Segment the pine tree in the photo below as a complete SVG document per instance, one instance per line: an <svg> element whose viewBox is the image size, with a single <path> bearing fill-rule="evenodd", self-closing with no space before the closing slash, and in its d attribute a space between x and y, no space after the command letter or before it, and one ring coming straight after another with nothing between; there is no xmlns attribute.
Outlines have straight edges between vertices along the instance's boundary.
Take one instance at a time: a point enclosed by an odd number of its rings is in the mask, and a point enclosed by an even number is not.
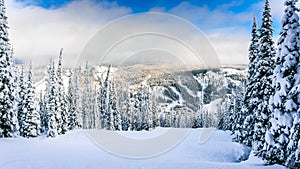
<svg viewBox="0 0 300 169"><path fill-rule="evenodd" d="M132 105L130 97L130 93L128 89L125 93L125 99L122 110L123 110L122 117L122 129L123 131L127 131L130 130L131 126L131 119Z"/></svg>
<svg viewBox="0 0 300 169"><path fill-rule="evenodd" d="M258 60L256 64L257 68L256 67L256 72L254 78L258 80L253 88L257 88L259 90L254 91L255 94L253 98L255 104L257 104L257 108L255 110L255 120L253 140L254 143L253 148L255 153L259 156L263 156L262 153L263 146L265 142L265 134L268 128L270 127L269 120L271 116L271 112L268 107L270 98L274 91L272 84L272 79L273 71L275 66L274 61L275 63L275 49L273 39L273 31L272 24L271 11L270 7L269 0L266 0L263 15L262 25L260 31L260 40Z"/></svg>
<svg viewBox="0 0 300 169"><path fill-rule="evenodd" d="M299 159L295 158L299 155L294 153L298 152L299 128L299 100L300 70L299 66L300 60L300 54L299 49L300 45L299 24L299 18L297 14L299 10L296 6L297 0L286 0L285 3L286 8L285 8L280 35L278 42L278 48L276 56L276 66L274 71L273 84L275 91L273 96L270 101L270 108L273 112L273 116L271 120L271 128L266 134L266 144L264 147L262 157L267 160L271 164L283 164L287 161L286 165L292 168L295 168L295 162L299 164ZM295 156L294 160L292 156Z"/></svg>
<svg viewBox="0 0 300 169"><path fill-rule="evenodd" d="M44 133L46 131L47 125L47 118L46 107L44 99L43 93L41 90L40 94L39 103L39 111L41 122L41 133Z"/></svg>
<svg viewBox="0 0 300 169"><path fill-rule="evenodd" d="M80 124L79 123L78 113L76 107L76 97L75 88L73 80L73 74L71 70L70 69L69 82L67 98L67 102L69 113L69 122L68 127L70 130L77 129L78 129Z"/></svg>
<svg viewBox="0 0 300 169"><path fill-rule="evenodd" d="M25 118L21 127L23 128L23 134L21 134L25 137L36 137L40 135L40 123L41 125L40 115L37 109L37 104L35 96L35 89L33 79L32 66L30 62L30 64L28 74L28 78L26 82L26 89L25 98L24 102L23 111L25 115Z"/></svg>
<svg viewBox="0 0 300 169"><path fill-rule="evenodd" d="M102 93L101 97L102 101L102 106L101 110L103 118L103 125L105 129L110 130L111 130L111 116L112 118L111 112L109 108L109 104L111 104L109 98L109 84L110 70L111 66L109 65L106 76L102 89Z"/></svg>
<svg viewBox="0 0 300 169"><path fill-rule="evenodd" d="M150 99L151 104L150 107L151 105L152 119L152 126L150 127L155 128L159 126L159 122L158 113L156 102L157 104L156 96L155 98L154 94L151 94L151 101Z"/></svg>
<svg viewBox="0 0 300 169"><path fill-rule="evenodd" d="M25 83L24 76L24 66L22 66L21 69L18 80L18 112L18 116L19 130L20 135L23 136L23 132L24 126L23 128L23 123L25 119L25 112L23 111L24 109L24 104L26 92L26 88L27 88Z"/></svg>
<svg viewBox="0 0 300 169"><path fill-rule="evenodd" d="M256 82L257 79L253 79L256 71L256 65L258 57L259 49L259 38L256 20L256 18L254 15L253 21L252 32L252 36L251 43L249 49L249 54L248 56L249 60L247 76L247 84L246 91L244 95L243 104L241 111L242 112L238 112L237 116L232 119L237 121L235 125L237 130L235 134L235 140L248 146L251 146L253 134L254 124L254 110L256 106L255 102L252 101L253 95L254 86ZM245 128L250 128L250 130L249 130ZM233 110L229 111L230 112Z"/></svg>
<svg viewBox="0 0 300 169"><path fill-rule="evenodd" d="M82 108L81 102L80 99L80 87L79 89L80 83L80 79L81 69L79 66L76 70L75 68L74 81L74 105L76 105L76 109L78 120L78 128L82 128L82 118L80 113Z"/></svg>
<svg viewBox="0 0 300 169"><path fill-rule="evenodd" d="M0 3L0 137L12 137L18 134L19 129L17 115L16 84L14 75L15 71L13 65L11 48L9 43L7 19L6 14L6 10L5 5L3 0L1 0Z"/></svg>
<svg viewBox="0 0 300 169"><path fill-rule="evenodd" d="M57 109L57 99L58 101L57 95L58 91L56 83L55 69L53 60L51 59L48 67L47 74L46 84L45 99L46 110L47 118L47 124L46 128L47 136L50 137L56 137L58 134L58 127L57 118L61 118L56 115Z"/></svg>
<svg viewBox="0 0 300 169"><path fill-rule="evenodd" d="M133 105L131 113L131 130L133 131L137 131L139 130L140 122L139 118L140 108L139 110L140 106L140 101L137 93L133 94L131 95L133 95L132 100Z"/></svg>
<svg viewBox="0 0 300 169"><path fill-rule="evenodd" d="M82 119L83 129L88 129L90 124L90 114L91 116L90 107L91 102L90 99L91 89L90 85L91 85L90 79L89 75L90 76L89 72L88 63L86 63L86 66L84 72L84 89L82 99Z"/></svg>
<svg viewBox="0 0 300 169"><path fill-rule="evenodd" d="M105 121L106 105L106 91L104 86L101 82L100 80L100 82L97 97L97 101L98 109L97 109L99 116L99 127L100 129L104 129L105 127Z"/></svg>
<svg viewBox="0 0 300 169"><path fill-rule="evenodd" d="M65 134L68 130L68 124L69 124L68 120L69 120L67 107L66 102L65 90L62 75L63 69L62 64L63 60L62 59L63 49L61 49L58 60L58 64L56 73L57 79L58 95L57 112L56 112L58 116L60 116L61 117L57 119L58 121L58 134Z"/></svg>
<svg viewBox="0 0 300 169"><path fill-rule="evenodd" d="M141 107L140 112L141 110L140 114L141 124L141 130L149 130L149 125L153 125L151 124L152 122L150 112L149 107L150 109L149 105L149 101L150 95L149 88L146 92L143 86L140 86L141 98Z"/></svg>
<svg viewBox="0 0 300 169"><path fill-rule="evenodd" d="M121 121L121 115L118 107L117 106L117 99L115 89L115 85L113 81L110 85L109 100L109 108L111 115L111 129L114 130L122 130Z"/></svg>

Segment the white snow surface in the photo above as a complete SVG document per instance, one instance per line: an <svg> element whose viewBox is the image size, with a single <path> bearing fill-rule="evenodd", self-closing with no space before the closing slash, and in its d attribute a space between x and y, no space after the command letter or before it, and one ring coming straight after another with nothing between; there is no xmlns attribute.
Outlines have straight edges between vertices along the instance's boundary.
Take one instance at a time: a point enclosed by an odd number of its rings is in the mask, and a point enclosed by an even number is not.
<svg viewBox="0 0 300 169"><path fill-rule="evenodd" d="M205 144L200 144L199 137L203 129L195 129L190 131L184 140L174 148L163 154L155 157L142 159L135 159L119 157L103 150L94 144L85 133L85 130L77 130L69 132L56 138L47 138L43 136L34 139L16 138L12 138L0 139L0 169L103 169L178 169L239 169L266 168L279 169L284 167L278 165L268 166L264 166L262 161L252 155L249 160L242 162L238 161L240 157L249 154L249 148L245 147L240 144L232 142L230 132L216 131L210 139ZM150 137L154 137L164 132L169 129L163 128L158 128L152 131L132 132L119 132L120 134L136 138L145 139Z"/></svg>

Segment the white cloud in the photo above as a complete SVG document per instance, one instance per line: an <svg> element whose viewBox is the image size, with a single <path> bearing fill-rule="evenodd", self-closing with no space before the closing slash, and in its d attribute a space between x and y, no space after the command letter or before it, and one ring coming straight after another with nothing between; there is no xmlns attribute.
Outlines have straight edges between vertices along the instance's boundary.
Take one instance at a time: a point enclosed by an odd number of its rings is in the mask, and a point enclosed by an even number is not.
<svg viewBox="0 0 300 169"><path fill-rule="evenodd" d="M15 57L25 60L32 59L35 64L47 64L50 57L57 57L60 48L64 48L65 66L75 65L82 49L94 34L104 25L119 17L124 16L131 13L131 9L126 7L118 6L118 4L105 1L98 2L82 0L74 1L60 8L46 9L36 6L27 4L32 4L31 0L22 3L15 0L7 0L7 10L9 19L10 31L10 38L15 49ZM249 27L241 26L250 23L253 13L262 10L263 1L251 6L245 11L237 14L228 10L229 7L239 5L239 1L234 1L231 3L223 5L215 9L211 9L206 6L195 6L187 2L183 2L169 11L164 8L156 7L149 10L152 12L167 12L185 18L194 23L202 30L210 40L215 48L220 60L224 64L247 64L247 54L250 37L251 25ZM191 61L192 54L182 48L172 41L167 41L153 37L148 37L148 39L141 39L137 38L131 41L127 41L127 45L123 44L118 47L119 51L113 51L111 57L115 56L119 58L125 55L135 55L135 61L139 52L135 53L140 50L141 57L150 56L149 51L142 50L147 47L155 49L152 51L157 55L172 57L175 51L177 56L182 56ZM105 35L97 47L98 55L104 54L109 47L105 47L104 43L110 44L115 37L117 37L117 32L125 34L135 30L152 30L159 29L159 31L173 30L185 32L186 31L183 26L178 25L174 28L174 24L166 22L159 22L147 23L142 20L133 20L132 22L121 25ZM271 0L273 16L279 21L281 17L283 9L283 5L278 5L277 0ZM192 43L194 46L203 45L197 41L198 36L191 37L191 33L181 38ZM100 48L104 50L99 52Z"/></svg>
<svg viewBox="0 0 300 169"><path fill-rule="evenodd" d="M78 56L81 50L92 35L102 26L112 20L130 13L132 9L121 7L114 3L102 2L98 3L91 1L79 0L81 1L74 1L58 9L46 9L32 5L28 6L24 3L17 2L14 0L7 0L7 14L9 18L10 32L10 38L15 50L15 57L24 60L31 60L36 64L47 64L50 57L57 57L60 48L64 48L65 50L64 56L66 65L73 65L76 57Z"/></svg>

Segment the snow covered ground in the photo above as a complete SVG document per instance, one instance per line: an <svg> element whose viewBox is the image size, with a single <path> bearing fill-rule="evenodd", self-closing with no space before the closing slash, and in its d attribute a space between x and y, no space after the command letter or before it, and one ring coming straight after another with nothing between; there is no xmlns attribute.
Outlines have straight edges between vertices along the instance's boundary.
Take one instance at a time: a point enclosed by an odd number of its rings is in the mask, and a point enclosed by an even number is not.
<svg viewBox="0 0 300 169"><path fill-rule="evenodd" d="M89 138L84 130L78 130L72 131L65 135L59 136L56 138L51 138L41 137L33 139L16 138L0 139L0 169L103 169L178 169L228 169L269 168L275 169L285 168L279 165L271 166L264 166L263 162L251 155L249 160L240 163L240 157L249 154L249 149L237 143L231 142L231 137L229 132L220 131L216 131L210 139L202 145L199 138L203 129L196 129L190 131L184 140L177 145L176 147L165 153L151 158L136 159L120 157L107 152L98 147ZM159 128L149 132L119 132L119 134L127 137L131 137L139 139L145 139L151 137L155 137L160 134L166 132L168 129Z"/></svg>

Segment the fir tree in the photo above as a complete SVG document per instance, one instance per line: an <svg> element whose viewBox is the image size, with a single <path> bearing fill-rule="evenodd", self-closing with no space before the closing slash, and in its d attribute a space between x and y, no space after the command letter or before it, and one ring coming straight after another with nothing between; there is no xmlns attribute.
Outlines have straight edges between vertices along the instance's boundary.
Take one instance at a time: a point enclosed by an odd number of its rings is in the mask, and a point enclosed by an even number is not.
<svg viewBox="0 0 300 169"><path fill-rule="evenodd" d="M150 127L155 128L159 126L159 122L158 113L156 102L157 104L156 96L155 98L154 94L151 95L151 99L150 101L151 105L149 106L151 106L151 110L152 118L151 117L152 121L152 126Z"/></svg>
<svg viewBox="0 0 300 169"><path fill-rule="evenodd" d="M61 49L58 60L58 64L56 73L57 79L58 94L57 111L57 115L61 117L57 119L58 121L58 134L64 134L67 132L68 128L68 124L69 124L68 120L69 120L67 107L66 102L65 90L62 75L63 69L62 64L63 60L62 59L63 49Z"/></svg>
<svg viewBox="0 0 300 169"><path fill-rule="evenodd" d="M247 76L247 84L246 91L244 95L243 104L241 111L242 112L238 112L237 116L232 119L237 121L235 125L237 130L235 134L235 140L248 146L251 146L252 139L253 135L254 123L254 110L256 106L255 102L252 101L253 95L254 86L256 82L257 79L253 78L256 72L256 65L258 57L259 49L259 39L257 25L256 21L256 17L254 16L253 20L252 33L251 43L249 49L249 54L248 56L249 60ZM246 129L248 126L250 130ZM231 112L233 111L228 111Z"/></svg>
<svg viewBox="0 0 300 169"><path fill-rule="evenodd" d="M77 129L79 128L79 121L78 114L76 106L76 95L75 88L73 80L73 75L72 71L70 71L69 80L68 92L67 97L67 102L69 113L69 124L68 126L70 130Z"/></svg>
<svg viewBox="0 0 300 169"><path fill-rule="evenodd" d="M115 86L113 81L110 85L109 100L109 108L111 115L111 129L114 130L122 130L121 121L121 115L119 109L118 111L117 103L117 99L115 91Z"/></svg>
<svg viewBox="0 0 300 169"><path fill-rule="evenodd" d="M134 96L130 99L134 100L132 101L133 103L133 107L131 113L131 130L133 131L137 131L139 130L140 122L139 118L140 108L139 110L140 106L140 103L139 98L137 93L132 95Z"/></svg>
<svg viewBox="0 0 300 169"><path fill-rule="evenodd" d="M275 92L270 102L270 108L273 112L273 116L271 120L271 128L266 134L266 144L264 147L262 157L267 160L271 164L283 164L287 161L286 165L294 169L297 162L299 166L299 159L295 158L299 155L295 154L298 148L299 132L299 98L300 70L299 66L300 60L300 54L299 49L300 45L299 24L299 18L296 12L298 12L296 5L297 0L286 0L285 3L286 8L285 8L280 35L278 42L278 50L276 56L276 66L274 71L273 84Z"/></svg>
<svg viewBox="0 0 300 169"><path fill-rule="evenodd" d="M82 118L80 112L82 108L80 98L80 89L79 87L80 83L80 79L81 69L79 66L76 70L75 68L74 81L74 105L76 105L75 109L76 109L78 120L78 128L82 128Z"/></svg>
<svg viewBox="0 0 300 169"><path fill-rule="evenodd" d="M46 84L45 99L46 110L47 118L47 124L46 128L47 136L50 137L56 137L58 134L58 127L57 118L61 118L56 115L57 109L57 99L58 101L57 95L58 91L56 83L55 69L53 60L51 59L48 67L47 74Z"/></svg>
<svg viewBox="0 0 300 169"><path fill-rule="evenodd" d="M23 132L24 126L23 128L23 123L25 119L24 104L26 92L26 88L27 88L25 83L24 76L24 66L22 66L21 69L18 80L18 116L19 130L20 135L23 136Z"/></svg>
<svg viewBox="0 0 300 169"><path fill-rule="evenodd" d="M84 89L82 99L82 121L83 129L87 129L90 128L90 119L91 111L90 107L91 103L91 87L90 76L89 72L88 63L86 63L86 66L84 72Z"/></svg>
<svg viewBox="0 0 300 169"><path fill-rule="evenodd" d="M16 84L14 76L15 70L14 72L12 57L11 48L9 43L7 19L6 14L6 10L5 5L3 0L1 0L0 3L0 47L0 103L0 137L12 137L18 134L19 126L18 127L17 111Z"/></svg>
<svg viewBox="0 0 300 169"><path fill-rule="evenodd" d="M41 90L40 94L39 103L39 111L41 122L41 133L44 133L46 131L47 125L47 118L46 107L44 99L43 93Z"/></svg>
<svg viewBox="0 0 300 169"><path fill-rule="evenodd" d="M28 74L28 78L26 84L26 89L25 98L24 102L23 111L25 115L25 118L21 127L23 128L22 132L24 137L36 137L40 135L40 126L41 122L40 119L40 115L37 109L37 104L35 96L35 87L32 85L34 84L33 79L32 66L31 63L29 69Z"/></svg>
<svg viewBox="0 0 300 169"><path fill-rule="evenodd" d="M111 112L109 108L109 104L111 104L111 100L109 100L109 84L110 70L111 66L109 65L105 79L102 89L102 93L101 97L102 101L102 106L101 110L103 118L103 125L105 129L110 130L111 130L111 116L112 118Z"/></svg>
<svg viewBox="0 0 300 169"><path fill-rule="evenodd" d="M254 152L259 156L263 156L262 153L263 146L265 142L265 134L269 127L270 127L269 120L271 116L271 112L268 107L270 98L274 91L272 84L272 79L273 71L275 66L274 61L275 63L275 49L273 39L273 30L272 25L271 10L269 0L266 0L263 15L262 21L262 25L260 31L260 41L258 59L256 65L256 72L254 77L257 81L254 86L257 90L253 92L255 93L252 99L257 106L254 110L255 114L255 120L253 140L254 144L253 145Z"/></svg>

